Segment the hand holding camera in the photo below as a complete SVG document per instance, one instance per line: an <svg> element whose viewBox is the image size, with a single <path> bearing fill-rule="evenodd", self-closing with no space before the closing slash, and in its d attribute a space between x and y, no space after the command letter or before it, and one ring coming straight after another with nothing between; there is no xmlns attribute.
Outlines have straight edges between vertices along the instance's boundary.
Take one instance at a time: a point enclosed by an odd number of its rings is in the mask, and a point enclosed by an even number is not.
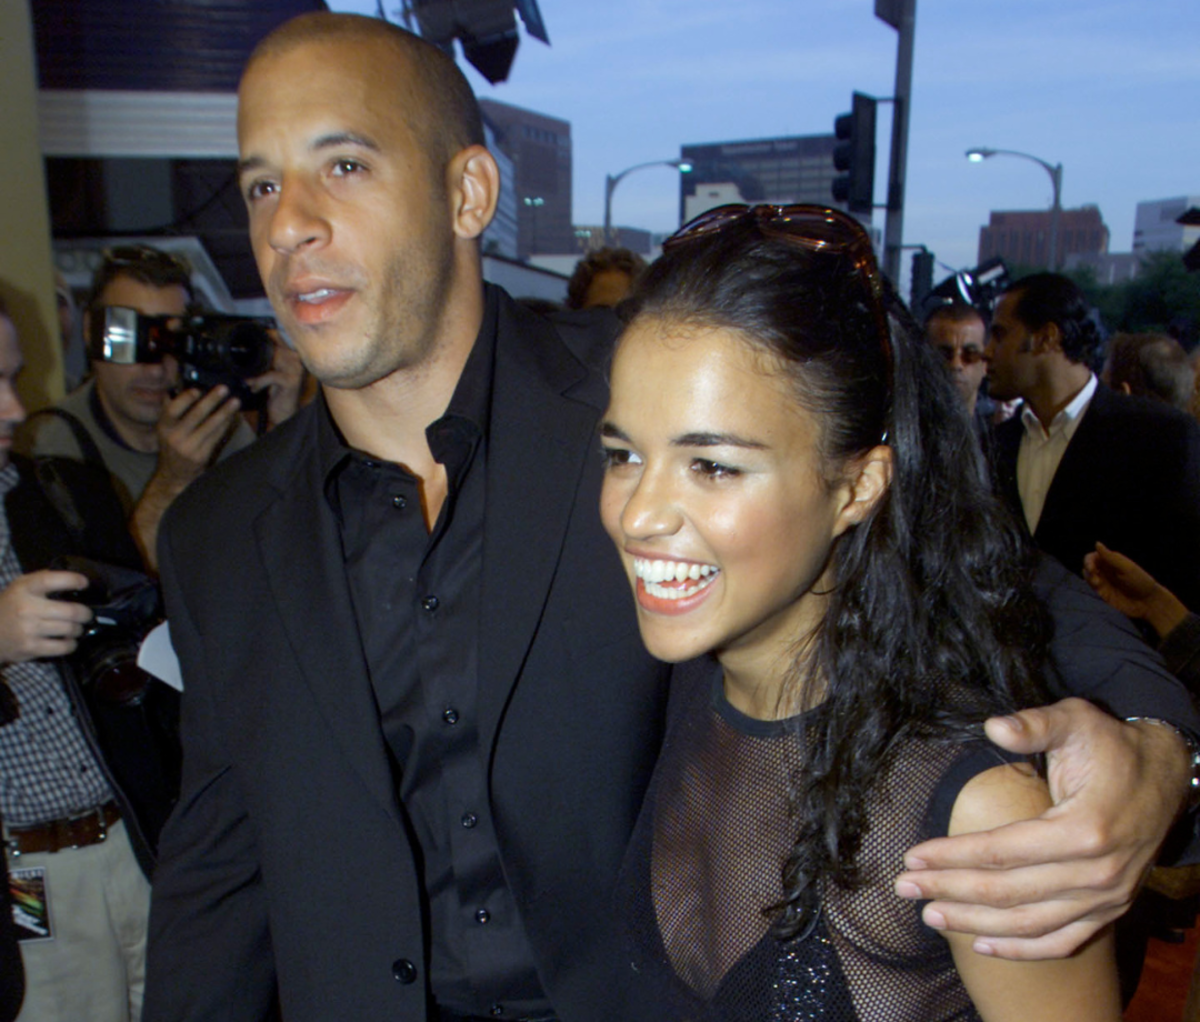
<svg viewBox="0 0 1200 1022"><path fill-rule="evenodd" d="M175 497L211 464L233 428L241 405L238 398L230 396L229 389L222 383L205 393L196 389L185 390L166 404L158 423L159 452L158 463L152 483L162 486Z"/></svg>
<svg viewBox="0 0 1200 1022"><path fill-rule="evenodd" d="M0 593L0 663L17 663L43 657L65 656L73 652L86 624L92 619L92 610L85 604L55 596L85 590L89 582L87 577L74 571L41 570L20 576Z"/></svg>

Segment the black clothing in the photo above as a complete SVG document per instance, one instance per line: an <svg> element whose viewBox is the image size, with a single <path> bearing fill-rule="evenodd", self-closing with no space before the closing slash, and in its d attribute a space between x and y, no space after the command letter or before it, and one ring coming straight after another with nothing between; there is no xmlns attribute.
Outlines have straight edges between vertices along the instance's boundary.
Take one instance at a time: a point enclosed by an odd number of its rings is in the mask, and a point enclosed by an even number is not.
<svg viewBox="0 0 1200 1022"><path fill-rule="evenodd" d="M1097 541L1133 559L1190 607L1200 607L1200 426L1190 417L1159 402L1116 394L1100 383L1070 442L1051 482L1033 540L1075 574L1082 571L1083 557L1094 549ZM1024 528L1025 521L1016 480L1017 459L1025 427L1018 415L996 427L994 452L998 490Z"/></svg>
<svg viewBox="0 0 1200 1022"><path fill-rule="evenodd" d="M445 414L425 431L435 460L447 467L448 493L431 533L426 529L418 480L401 467L344 448L326 407L318 435L322 463L333 465L325 486L340 524L342 549L370 677L408 822L420 850L431 930L430 984L438 1005L463 1015L485 1016L495 1002L521 1016L551 1014L551 1007L538 981L533 954L502 871L496 835L488 808L485 758L480 753L477 709L479 616L486 471L486 435L496 330L497 294L490 292L480 332Z"/></svg>
<svg viewBox="0 0 1200 1022"><path fill-rule="evenodd" d="M868 825L857 859L863 886L850 892L825 879L819 885L820 912L811 930L787 941L770 934L770 907L782 899L781 871L795 837L795 818L789 811L789 785L800 762L806 717L764 722L743 716L724 699L720 668L713 661L681 671L673 689L671 719L661 757L631 844L618 897L631 910L635 970L651 985L663 1019L714 1022L823 1019L844 1022L936 1022L979 1019L955 968L947 941L920 920L921 904L896 897L891 887L909 847L947 832L951 811L962 787L976 774L1007 761L1002 752L986 742L909 741L866 795Z"/></svg>
<svg viewBox="0 0 1200 1022"><path fill-rule="evenodd" d="M5 508L15 553L25 573L48 568L56 556L72 554L140 571L142 563L107 472L98 466L69 459L41 458L33 461L13 455L21 479L5 498ZM138 861L148 878L153 870L156 839L177 794L177 778L173 776L174 762L163 762L156 740L171 729L178 709L174 692L157 683L151 704L136 708L106 708L85 699L74 658L61 658L57 663L82 729L116 796ZM65 489L67 500L81 515L75 527L67 525L60 512L64 501L51 496L59 486ZM152 711L164 726L148 733L146 713Z"/></svg>
<svg viewBox="0 0 1200 1022"><path fill-rule="evenodd" d="M164 520L160 553L169 614L186 684L184 794L164 832L152 907L144 1022L251 1022L279 1010L290 1022L375 1022L379 1019L425 1022L431 1015L429 922L421 850L401 801L341 546L341 526L330 504L318 434L322 409L313 404L238 456L208 471L175 502ZM616 321L597 312L543 319L496 291L497 329L483 474L485 515L479 563L475 728L504 881L514 897L547 998L565 1022L660 1021L634 992L612 903L614 881L660 741L667 669L649 659L640 640L627 580L597 515L601 469L594 427L607 401L603 371ZM484 1017L513 1018L503 1000Z"/></svg>

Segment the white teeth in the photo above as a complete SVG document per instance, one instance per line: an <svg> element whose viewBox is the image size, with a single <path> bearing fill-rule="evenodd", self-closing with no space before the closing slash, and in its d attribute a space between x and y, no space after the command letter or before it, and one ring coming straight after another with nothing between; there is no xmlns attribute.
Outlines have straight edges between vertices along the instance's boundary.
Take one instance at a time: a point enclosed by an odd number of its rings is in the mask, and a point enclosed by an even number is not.
<svg viewBox="0 0 1200 1022"><path fill-rule="evenodd" d="M299 301L309 303L320 302L334 293L332 289L324 288L298 295L297 297Z"/></svg>
<svg viewBox="0 0 1200 1022"><path fill-rule="evenodd" d="M634 558L634 574L643 581L646 591L657 598L673 600L693 595L711 583L720 570L716 566L691 562L681 562L642 558ZM700 581L700 585L678 588L665 586L660 584L686 581Z"/></svg>

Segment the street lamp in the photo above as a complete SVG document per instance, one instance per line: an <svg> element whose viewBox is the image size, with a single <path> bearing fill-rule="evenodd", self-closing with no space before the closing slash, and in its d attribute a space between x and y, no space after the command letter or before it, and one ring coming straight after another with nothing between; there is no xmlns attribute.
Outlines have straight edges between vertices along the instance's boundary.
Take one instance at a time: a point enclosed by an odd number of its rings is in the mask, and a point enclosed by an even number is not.
<svg viewBox="0 0 1200 1022"><path fill-rule="evenodd" d="M522 201L525 207L531 208L532 235L530 248L532 253L535 255L538 247L537 228L537 215L536 210L544 205L545 200L541 197L524 197Z"/></svg>
<svg viewBox="0 0 1200 1022"><path fill-rule="evenodd" d="M645 162L628 168L615 175L606 175L604 227L604 239L607 244L611 239L611 206L613 194L618 183L625 177L635 171L654 166L667 166L674 167L682 173L688 173L692 171L693 165L690 161L678 159Z"/></svg>
<svg viewBox="0 0 1200 1022"><path fill-rule="evenodd" d="M970 162L979 162L997 155L1008 155L1029 160L1041 166L1050 175L1053 186L1053 200L1051 208L1050 229L1050 266L1053 271L1059 268L1058 247L1058 237L1061 212L1061 189L1063 168L1061 163L1054 165L1036 156L1018 151L979 147L966 150L966 156Z"/></svg>

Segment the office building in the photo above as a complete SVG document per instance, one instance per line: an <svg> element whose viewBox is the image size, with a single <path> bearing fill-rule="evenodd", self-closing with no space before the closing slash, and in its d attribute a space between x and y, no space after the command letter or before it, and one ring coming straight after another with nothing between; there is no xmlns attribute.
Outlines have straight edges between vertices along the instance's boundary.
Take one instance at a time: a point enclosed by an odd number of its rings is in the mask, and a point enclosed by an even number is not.
<svg viewBox="0 0 1200 1022"><path fill-rule="evenodd" d="M832 198L832 182L837 173L832 162L836 137L830 134L688 145L682 147L679 157L692 163L694 170L681 176L680 214L682 223L713 207L731 202L788 204L795 203L813 203L826 206L840 206Z"/></svg>
<svg viewBox="0 0 1200 1022"><path fill-rule="evenodd" d="M570 253L578 250L572 223L572 157L570 124L562 120L490 99L481 99L480 103L485 119L495 133L496 146L511 160L517 229L517 258L524 259L539 253Z"/></svg>
<svg viewBox="0 0 1200 1022"><path fill-rule="evenodd" d="M1185 251L1200 241L1200 226L1179 224L1177 219L1193 207L1200 207L1200 196L1193 195L1174 198L1141 202L1137 203L1132 248L1134 253L1139 255L1158 250Z"/></svg>
<svg viewBox="0 0 1200 1022"><path fill-rule="evenodd" d="M1026 267L1047 267L1051 265L1050 246L1051 210L991 212L989 224L980 229L978 263L999 256L1011 265ZM1087 255L1107 253L1109 243L1109 232L1096 205L1086 205L1077 209L1060 210L1058 230L1058 257L1054 265L1062 266L1066 257L1076 253Z"/></svg>

